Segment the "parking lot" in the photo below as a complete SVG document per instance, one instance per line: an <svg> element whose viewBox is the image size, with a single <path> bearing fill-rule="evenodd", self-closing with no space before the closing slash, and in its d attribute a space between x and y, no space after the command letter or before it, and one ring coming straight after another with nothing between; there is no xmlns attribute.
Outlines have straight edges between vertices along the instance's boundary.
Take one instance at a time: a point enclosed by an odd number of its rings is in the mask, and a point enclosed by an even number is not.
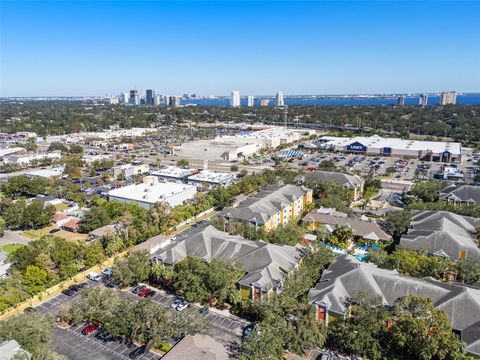
<svg viewBox="0 0 480 360"><path fill-rule="evenodd" d="M209 330L209 334L218 340L224 343L229 343L239 341L244 327L250 323L237 317L224 315L218 312L214 309L210 309L210 311L206 318L211 324L211 329ZM156 294L150 299L164 306L169 308L173 302L177 297L174 295L168 294L163 291L150 287L155 290ZM125 292L119 291L119 295L123 297L127 296L132 297L137 297L131 291ZM222 339L218 339L215 335L220 333L222 335ZM193 304L190 306L194 306L200 310L200 306Z"/></svg>

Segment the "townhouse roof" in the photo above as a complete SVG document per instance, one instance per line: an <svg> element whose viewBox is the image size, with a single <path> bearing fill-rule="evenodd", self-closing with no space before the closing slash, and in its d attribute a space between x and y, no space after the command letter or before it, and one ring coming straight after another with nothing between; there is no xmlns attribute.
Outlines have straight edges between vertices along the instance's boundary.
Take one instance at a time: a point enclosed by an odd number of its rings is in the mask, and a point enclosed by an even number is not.
<svg viewBox="0 0 480 360"><path fill-rule="evenodd" d="M480 186L470 185L464 185L456 186L458 185L453 185L446 188L439 192L439 200L448 200L457 202L474 203L480 203Z"/></svg>
<svg viewBox="0 0 480 360"><path fill-rule="evenodd" d="M227 351L223 345L208 335L196 334L194 335L187 335L183 338L166 353L162 358L165 360L225 360L229 358Z"/></svg>
<svg viewBox="0 0 480 360"><path fill-rule="evenodd" d="M360 293L365 293L372 298L380 298L384 305L393 305L397 299L405 296L412 295L430 298L435 306L445 312L453 329L461 332L463 341L467 342L467 350L472 353L480 354L480 290L464 286L440 282L432 278L415 278L402 275L395 270L380 269L374 264L361 262L351 255L346 255L336 258L327 270L325 270L315 288L311 289L308 296L310 303L319 303L328 306L330 311L345 315L347 311L349 301Z"/></svg>
<svg viewBox="0 0 480 360"><path fill-rule="evenodd" d="M295 179L301 183L314 182L319 183L332 182L349 189L356 189L362 185L363 181L358 175L351 175L340 172L326 171L311 171L297 176Z"/></svg>
<svg viewBox="0 0 480 360"><path fill-rule="evenodd" d="M312 223L316 222L327 225L332 231L337 226L348 226L352 229L354 236L359 236L371 240L381 240L386 241L392 237L382 230L376 222L356 219L349 218L344 216L337 216L313 211L306 215L303 219L304 222Z"/></svg>
<svg viewBox="0 0 480 360"><path fill-rule="evenodd" d="M476 236L476 228L480 227L480 218L469 217L460 215L445 211L421 211L414 214L411 219L410 228L407 233L402 236L400 240L400 246L412 249L425 249L434 254L456 258L460 257L461 252L464 251L467 258L480 259L480 250Z"/></svg>
<svg viewBox="0 0 480 360"><path fill-rule="evenodd" d="M294 270L298 265L303 255L303 247L273 244L262 241L253 241L245 239L239 235L231 235L210 225L197 231L191 235L156 251L153 256L168 264L175 264L188 256L200 257L208 262L215 259L237 263L242 267L246 274L238 283L247 286L257 284L266 291L273 289L283 282L284 276Z"/></svg>
<svg viewBox="0 0 480 360"><path fill-rule="evenodd" d="M305 187L292 185L288 184L289 185L271 185L242 201L235 207L229 207L224 209L219 215L229 218L252 222L258 225L264 225L273 216L293 202L308 193L310 190Z"/></svg>

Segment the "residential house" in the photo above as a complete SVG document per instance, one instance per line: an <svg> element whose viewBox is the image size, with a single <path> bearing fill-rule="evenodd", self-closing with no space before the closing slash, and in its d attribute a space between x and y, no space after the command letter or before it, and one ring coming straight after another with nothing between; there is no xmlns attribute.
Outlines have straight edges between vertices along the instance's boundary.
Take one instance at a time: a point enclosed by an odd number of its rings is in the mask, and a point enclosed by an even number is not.
<svg viewBox="0 0 480 360"><path fill-rule="evenodd" d="M384 231L375 221L371 220L356 219L350 218L346 214L337 212L333 209L327 209L332 211L327 213L324 208L312 211L303 218L303 221L309 230L315 230L323 225L331 232L338 226L347 226L351 228L355 238L359 239L361 238L376 241L386 241L391 239L391 236Z"/></svg>
<svg viewBox="0 0 480 360"><path fill-rule="evenodd" d="M107 236L116 234L118 230L118 224L110 224L98 228L94 230L89 233L89 239L92 240L100 239Z"/></svg>
<svg viewBox="0 0 480 360"><path fill-rule="evenodd" d="M306 211L309 204L313 201L312 194L312 190L302 186L288 185L271 185L242 201L235 207L227 207L219 214L225 221L240 221L245 222L257 227L263 227L268 231L275 229L279 225L286 224L293 219L298 218Z"/></svg>
<svg viewBox="0 0 480 360"><path fill-rule="evenodd" d="M480 355L480 290L464 286L440 282L432 278L426 278L420 279L401 275L395 270L382 269L373 264L361 262L351 255L345 255L335 259L328 269L324 271L320 280L315 287L311 289L308 295L309 301L316 309L316 317L326 325L348 316L351 301L361 292L371 298L380 298L383 304L390 306L394 304L397 299L408 295L412 295L430 298L435 306L445 312L454 331L459 334L467 346L467 351L473 354Z"/></svg>
<svg viewBox="0 0 480 360"><path fill-rule="evenodd" d="M399 246L411 249L425 249L432 254L456 258L466 258L480 260L480 240L478 230L480 227L480 218L476 218L458 215L447 211L421 211L414 214L411 220L410 227L407 232L401 237Z"/></svg>
<svg viewBox="0 0 480 360"><path fill-rule="evenodd" d="M43 203L44 205L44 207L51 205L53 206L61 204L64 202L63 200L50 195L37 195L37 196L29 200L34 201L38 201Z"/></svg>
<svg viewBox="0 0 480 360"><path fill-rule="evenodd" d="M353 201L356 201L362 196L364 187L364 180L356 175L351 175L339 172L325 171L310 171L312 172L307 172L296 177L295 179L298 183L307 185L310 184L315 184L334 183L343 187L351 192Z"/></svg>
<svg viewBox="0 0 480 360"><path fill-rule="evenodd" d="M439 200L444 201L452 203L456 205L463 205L476 204L480 203L480 186L468 185L452 185L445 188L439 192Z"/></svg>
<svg viewBox="0 0 480 360"><path fill-rule="evenodd" d="M152 259L160 263L168 265L174 265L188 256L192 256L201 258L208 262L214 259L238 263L243 269L246 274L238 283L242 298L254 301L263 298L273 291L281 292L284 278L298 268L305 251L301 246L293 246L273 244L262 241L245 240L241 235L231 235L225 232L221 231L210 225L195 232L191 235L180 239L162 247L153 253Z"/></svg>

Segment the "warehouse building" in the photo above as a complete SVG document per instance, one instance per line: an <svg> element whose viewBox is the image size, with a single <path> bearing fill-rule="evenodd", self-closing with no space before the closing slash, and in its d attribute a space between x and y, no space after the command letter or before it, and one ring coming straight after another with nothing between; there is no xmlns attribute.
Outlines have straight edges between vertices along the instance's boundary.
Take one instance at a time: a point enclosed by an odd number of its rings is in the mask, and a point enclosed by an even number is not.
<svg viewBox="0 0 480 360"><path fill-rule="evenodd" d="M197 192L195 186L184 184L179 184L171 182L159 182L157 177L153 176L145 176L142 184L131 185L109 191L108 195L110 201L119 201L125 203L131 203L136 204L145 208L148 210L157 202L165 202L173 207L181 204L185 201L193 198Z"/></svg>
<svg viewBox="0 0 480 360"><path fill-rule="evenodd" d="M151 175L156 177L161 180L179 182L185 182L189 176L196 174L199 171L196 169L186 169L174 166L167 166L167 167L151 172Z"/></svg>
<svg viewBox="0 0 480 360"><path fill-rule="evenodd" d="M189 177L188 180L189 183L205 188L209 188L216 185L228 186L234 182L237 176L233 173L216 172L208 170L204 170Z"/></svg>
<svg viewBox="0 0 480 360"><path fill-rule="evenodd" d="M411 158L448 163L453 162L461 162L462 158L462 145L457 142L448 142L407 140L398 138L383 138L377 135L367 137L333 137L325 136L320 139L320 147L326 149L333 151L364 154L382 156L387 156L407 158Z"/></svg>

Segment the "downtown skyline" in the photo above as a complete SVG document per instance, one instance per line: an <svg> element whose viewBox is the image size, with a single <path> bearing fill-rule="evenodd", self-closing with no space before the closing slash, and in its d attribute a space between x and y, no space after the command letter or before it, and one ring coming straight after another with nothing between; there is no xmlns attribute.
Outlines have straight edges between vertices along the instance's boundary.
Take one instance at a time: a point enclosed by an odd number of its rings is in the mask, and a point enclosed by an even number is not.
<svg viewBox="0 0 480 360"><path fill-rule="evenodd" d="M450 89L466 93L480 91L480 53L477 36L480 26L474 19L480 8L476 2L357 2L165 2L43 2L1 1L1 15L0 96L98 96L120 93L128 89L154 89L163 94L197 93L204 95L228 95L234 88L246 95L273 94L280 88L284 94L303 95L421 93L436 93Z"/></svg>

